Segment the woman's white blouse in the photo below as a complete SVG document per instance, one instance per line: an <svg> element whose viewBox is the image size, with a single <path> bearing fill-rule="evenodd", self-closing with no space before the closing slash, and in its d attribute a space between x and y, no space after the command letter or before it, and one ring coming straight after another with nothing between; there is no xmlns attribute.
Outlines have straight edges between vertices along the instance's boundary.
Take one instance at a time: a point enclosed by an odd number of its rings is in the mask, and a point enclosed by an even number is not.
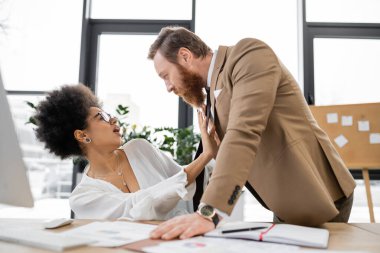
<svg viewBox="0 0 380 253"><path fill-rule="evenodd" d="M73 191L70 197L70 205L77 218L88 219L115 219L123 217L136 220L165 220L173 217L179 215L193 212L192 198L195 192L196 186L194 182L186 188L187 180L187 175L182 167L160 150L156 148L144 139L136 139L128 142L122 148L128 158L130 164L140 187L139 191L132 193L125 193L110 183L103 180L92 178L86 175L89 168L86 168L81 181Z"/></svg>

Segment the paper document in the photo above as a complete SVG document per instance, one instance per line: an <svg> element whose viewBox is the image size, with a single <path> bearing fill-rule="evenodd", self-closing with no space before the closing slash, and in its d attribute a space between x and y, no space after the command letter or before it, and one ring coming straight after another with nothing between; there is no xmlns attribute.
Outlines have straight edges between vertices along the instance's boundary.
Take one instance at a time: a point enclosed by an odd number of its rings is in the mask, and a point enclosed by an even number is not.
<svg viewBox="0 0 380 253"><path fill-rule="evenodd" d="M327 116L327 123L331 124L338 123L338 114L336 113L329 113L325 116Z"/></svg>
<svg viewBox="0 0 380 253"><path fill-rule="evenodd" d="M380 133L371 133L370 136L370 144L380 144Z"/></svg>
<svg viewBox="0 0 380 253"><path fill-rule="evenodd" d="M351 116L342 116L341 123L342 121L342 126L352 126L353 124L353 117Z"/></svg>
<svg viewBox="0 0 380 253"><path fill-rule="evenodd" d="M126 244L145 239L149 238L149 233L157 226L155 225L144 224L138 223L118 221L114 222L95 222L61 233L63 234L80 237L92 239L96 241L90 245L92 246L103 247L118 247Z"/></svg>
<svg viewBox="0 0 380 253"><path fill-rule="evenodd" d="M165 242L161 243L156 246L142 248L144 252L153 253L222 253L226 252L231 253L241 253L245 252L256 253L262 252L269 253L282 252L280 253L293 252L297 251L300 247L295 246L267 243L243 240L227 239L222 238L200 237L190 238L190 239Z"/></svg>
<svg viewBox="0 0 380 253"><path fill-rule="evenodd" d="M227 223L215 230L205 234L205 236L226 238L243 239L278 243L291 244L301 246L320 248L327 248L329 235L329 231L326 229L316 228L301 226L285 224L256 223L253 222L237 222L233 223ZM223 233L223 231L235 229L242 229L244 228L251 229L255 227L266 227L258 230L245 231L230 233Z"/></svg>
<svg viewBox="0 0 380 253"><path fill-rule="evenodd" d="M348 143L348 141L344 135L342 134L340 135L334 139L335 143L339 146L338 147L342 148L344 146Z"/></svg>
<svg viewBox="0 0 380 253"><path fill-rule="evenodd" d="M370 126L369 121L358 121L358 130L361 131L368 131L370 130Z"/></svg>
<svg viewBox="0 0 380 253"><path fill-rule="evenodd" d="M354 251L348 250L343 250L345 251L339 250L327 250L329 251L323 250L314 250L306 249L302 249L297 252L302 253L369 253L368 251L364 251L352 250Z"/></svg>

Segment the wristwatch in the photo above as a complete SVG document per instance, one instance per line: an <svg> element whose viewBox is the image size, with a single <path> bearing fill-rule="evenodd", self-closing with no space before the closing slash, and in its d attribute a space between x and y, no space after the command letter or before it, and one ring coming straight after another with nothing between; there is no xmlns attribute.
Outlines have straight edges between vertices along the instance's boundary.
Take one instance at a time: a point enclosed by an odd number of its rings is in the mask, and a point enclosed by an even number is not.
<svg viewBox="0 0 380 253"><path fill-rule="evenodd" d="M213 222L215 226L215 228L218 224L220 220L218 215L216 212L215 208L211 206L204 203L200 203L199 207L198 205L197 213L204 218L205 218Z"/></svg>

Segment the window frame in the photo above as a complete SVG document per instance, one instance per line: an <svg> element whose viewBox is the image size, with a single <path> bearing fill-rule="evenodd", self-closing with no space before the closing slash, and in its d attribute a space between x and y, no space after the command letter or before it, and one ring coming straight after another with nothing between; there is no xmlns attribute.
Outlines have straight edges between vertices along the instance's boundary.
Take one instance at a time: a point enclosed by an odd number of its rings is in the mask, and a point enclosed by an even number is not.
<svg viewBox="0 0 380 253"><path fill-rule="evenodd" d="M319 22L306 22L306 0L302 0L302 16L303 48L303 70L304 76L303 80L304 84L304 96L309 105L315 105L314 68L314 38L335 38L358 39L380 39L380 23L341 23Z"/></svg>
<svg viewBox="0 0 380 253"><path fill-rule="evenodd" d="M314 38L335 38L358 39L380 39L380 23L349 23L315 22L306 22L306 0L302 0L302 22L303 44L303 69L304 97L309 105L314 105L315 103L314 67ZM352 168L351 173L355 179L362 179L362 174L360 169ZM372 170L370 173L370 179L380 180L380 170Z"/></svg>
<svg viewBox="0 0 380 253"><path fill-rule="evenodd" d="M97 70L99 54L99 39L101 34L126 34L130 35L143 34L158 34L162 27L173 25L182 26L192 31L195 29L195 4L196 0L192 0L192 20L159 20L113 19L92 19L90 15L91 13L91 0L84 0L82 27L82 34L80 56L80 62L79 81L89 87L92 91L96 91ZM179 98L178 119L178 127L182 128L190 126L193 124L193 109Z"/></svg>

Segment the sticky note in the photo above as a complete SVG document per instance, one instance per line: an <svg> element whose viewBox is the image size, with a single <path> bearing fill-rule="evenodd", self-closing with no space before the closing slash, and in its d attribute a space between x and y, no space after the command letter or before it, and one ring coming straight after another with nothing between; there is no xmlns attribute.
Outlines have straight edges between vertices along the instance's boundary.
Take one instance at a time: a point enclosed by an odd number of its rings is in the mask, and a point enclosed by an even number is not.
<svg viewBox="0 0 380 253"><path fill-rule="evenodd" d="M370 133L370 144L380 144L380 133Z"/></svg>
<svg viewBox="0 0 380 253"><path fill-rule="evenodd" d="M341 148L347 144L348 142L347 138L342 134L340 135L334 139L335 142L338 146L339 147Z"/></svg>
<svg viewBox="0 0 380 253"><path fill-rule="evenodd" d="M327 116L327 123L331 124L336 123L338 123L338 114L336 113L329 113L325 116Z"/></svg>
<svg viewBox="0 0 380 253"><path fill-rule="evenodd" d="M351 116L342 116L341 121L342 126L352 126L353 124L353 117Z"/></svg>
<svg viewBox="0 0 380 253"><path fill-rule="evenodd" d="M370 129L369 121L358 121L358 130L361 131L369 131Z"/></svg>

